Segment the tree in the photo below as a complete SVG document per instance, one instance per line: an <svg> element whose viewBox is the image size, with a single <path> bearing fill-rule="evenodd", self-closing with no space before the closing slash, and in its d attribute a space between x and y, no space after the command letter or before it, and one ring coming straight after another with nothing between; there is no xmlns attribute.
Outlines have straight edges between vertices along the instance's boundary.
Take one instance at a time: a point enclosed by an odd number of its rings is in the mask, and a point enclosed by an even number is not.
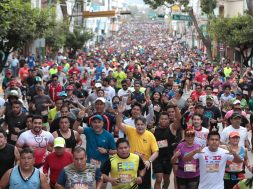
<svg viewBox="0 0 253 189"><path fill-rule="evenodd" d="M66 40L66 36L68 29L68 24L65 22L58 22L60 23L56 23L53 30L48 30L47 34L46 35L46 45L49 47L53 54L54 54L59 51L59 49L65 46Z"/></svg>
<svg viewBox="0 0 253 189"><path fill-rule="evenodd" d="M66 37L66 42L65 47L69 48L73 48L74 51L78 50L76 49L81 49L85 43L89 40L93 38L94 34L92 32L83 30L80 28L75 28L73 32L69 32L68 30Z"/></svg>
<svg viewBox="0 0 253 189"><path fill-rule="evenodd" d="M253 55L253 37L252 39L253 33L253 17L250 15L242 15L244 16L240 16L232 18L218 18L213 20L210 24L209 33L220 41L224 42L227 45L238 50L242 56L243 60L243 64L248 67L248 62Z"/></svg>
<svg viewBox="0 0 253 189"><path fill-rule="evenodd" d="M9 54L14 51L22 47L27 43L37 38L43 37L48 29L52 27L52 25L50 13L47 9L43 10L33 9L30 3L26 3L21 0L2 0L0 3L0 28L0 71L1 72L7 60Z"/></svg>
<svg viewBox="0 0 253 189"><path fill-rule="evenodd" d="M195 15L193 11L193 8L188 6L189 2L189 0L144 0L145 3L150 5L153 9L155 9L161 6L165 6L170 7L167 5L172 5L176 3L180 3L185 9L185 11L189 13L189 15L191 18L195 28L198 34L201 39L207 50L208 57L212 62L212 60L211 39L210 39L209 35L204 36L198 24L198 22ZM217 1L215 0L201 0L201 8L204 13L206 13L209 19L212 18L213 12L213 11L216 7ZM209 24L209 20L207 26L208 29Z"/></svg>

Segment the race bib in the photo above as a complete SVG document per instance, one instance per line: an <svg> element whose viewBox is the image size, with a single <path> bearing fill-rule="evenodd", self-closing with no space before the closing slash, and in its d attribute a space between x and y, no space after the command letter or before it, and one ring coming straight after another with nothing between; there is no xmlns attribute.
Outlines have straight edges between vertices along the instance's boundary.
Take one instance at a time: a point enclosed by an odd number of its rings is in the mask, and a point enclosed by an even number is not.
<svg viewBox="0 0 253 189"><path fill-rule="evenodd" d="M95 166L97 167L95 168L100 168L101 166L101 161L93 159L90 159L90 163Z"/></svg>
<svg viewBox="0 0 253 189"><path fill-rule="evenodd" d="M165 140L157 141L158 146L159 148L163 148L168 147L168 142L166 138Z"/></svg>
<svg viewBox="0 0 253 189"><path fill-rule="evenodd" d="M206 172L210 173L214 172L218 172L219 170L219 164L215 163L217 164L206 164Z"/></svg>
<svg viewBox="0 0 253 189"><path fill-rule="evenodd" d="M17 141L18 137L18 136L19 135L11 134L11 141Z"/></svg>
<svg viewBox="0 0 253 189"><path fill-rule="evenodd" d="M121 184L122 183L130 183L132 180L132 176L129 174L120 174L119 176Z"/></svg>
<svg viewBox="0 0 253 189"><path fill-rule="evenodd" d="M241 172L242 171L242 167L241 164L233 163L229 165L229 171L234 172Z"/></svg>
<svg viewBox="0 0 253 189"><path fill-rule="evenodd" d="M196 172L196 165L195 164L187 163L185 164L184 165L184 172Z"/></svg>
<svg viewBox="0 0 253 189"><path fill-rule="evenodd" d="M85 184L74 184L74 186L70 189L88 189L88 185L84 183Z"/></svg>

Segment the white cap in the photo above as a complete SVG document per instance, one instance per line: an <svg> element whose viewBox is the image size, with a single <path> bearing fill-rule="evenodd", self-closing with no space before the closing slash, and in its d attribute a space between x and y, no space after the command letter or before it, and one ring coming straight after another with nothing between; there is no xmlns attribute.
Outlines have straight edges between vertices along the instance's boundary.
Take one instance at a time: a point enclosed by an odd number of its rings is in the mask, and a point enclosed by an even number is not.
<svg viewBox="0 0 253 189"><path fill-rule="evenodd" d="M16 90L11 90L8 95L9 96L14 96L18 97L19 95L18 96L18 91Z"/></svg>
<svg viewBox="0 0 253 189"><path fill-rule="evenodd" d="M100 83L96 83L95 86L97 88L102 87L102 84Z"/></svg>
<svg viewBox="0 0 253 189"><path fill-rule="evenodd" d="M233 103L233 105L242 103L239 101L241 100L235 100Z"/></svg>
<svg viewBox="0 0 253 189"><path fill-rule="evenodd" d="M104 104L106 101L104 97L99 97L95 100L95 104L97 101L102 101Z"/></svg>

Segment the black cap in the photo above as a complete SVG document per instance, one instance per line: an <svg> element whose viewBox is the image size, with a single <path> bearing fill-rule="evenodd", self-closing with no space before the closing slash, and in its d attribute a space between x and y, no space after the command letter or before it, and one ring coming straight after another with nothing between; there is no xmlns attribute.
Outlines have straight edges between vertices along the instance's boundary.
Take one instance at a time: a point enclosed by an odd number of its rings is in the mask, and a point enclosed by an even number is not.
<svg viewBox="0 0 253 189"><path fill-rule="evenodd" d="M203 103L197 103L195 106L195 108L203 108L205 107L201 104Z"/></svg>
<svg viewBox="0 0 253 189"><path fill-rule="evenodd" d="M240 114L236 112L235 112L231 115L231 119L233 119L237 117L241 117L240 118L242 117L241 114Z"/></svg>

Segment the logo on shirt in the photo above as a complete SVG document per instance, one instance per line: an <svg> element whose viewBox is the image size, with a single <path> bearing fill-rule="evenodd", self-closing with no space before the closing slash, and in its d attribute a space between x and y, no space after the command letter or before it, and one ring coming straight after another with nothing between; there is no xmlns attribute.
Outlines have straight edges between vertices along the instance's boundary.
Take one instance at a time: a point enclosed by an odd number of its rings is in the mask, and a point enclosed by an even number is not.
<svg viewBox="0 0 253 189"><path fill-rule="evenodd" d="M117 167L118 165L118 169L119 173L121 171L133 171L134 169L134 163L132 162L122 162L118 163Z"/></svg>

